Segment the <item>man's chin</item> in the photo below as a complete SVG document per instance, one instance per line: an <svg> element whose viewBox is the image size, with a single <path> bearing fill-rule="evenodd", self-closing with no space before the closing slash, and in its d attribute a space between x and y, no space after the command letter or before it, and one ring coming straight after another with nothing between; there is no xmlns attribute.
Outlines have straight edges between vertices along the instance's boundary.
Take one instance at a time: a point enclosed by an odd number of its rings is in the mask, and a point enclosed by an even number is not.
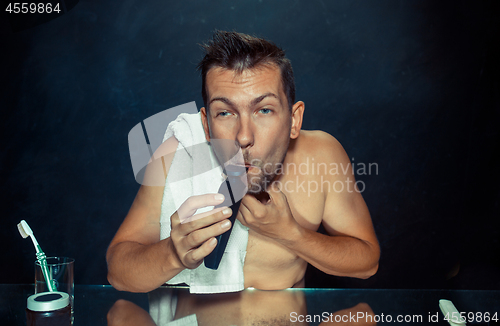
<svg viewBox="0 0 500 326"><path fill-rule="evenodd" d="M265 191L261 191L261 192L254 194L252 194L254 197L262 203L264 204L268 203L270 199L270 195Z"/></svg>
<svg viewBox="0 0 500 326"><path fill-rule="evenodd" d="M257 175L249 173L247 175L247 182L248 188L247 193L254 195L266 190L264 179L261 175Z"/></svg>
<svg viewBox="0 0 500 326"><path fill-rule="evenodd" d="M259 177L253 176L255 177L249 177L248 184L248 188L247 193L255 196L261 193L265 193L267 191L267 187L271 184L271 180L273 180L275 176L272 176L266 175L263 177Z"/></svg>
<svg viewBox="0 0 500 326"><path fill-rule="evenodd" d="M246 193L254 196L260 193L265 191L265 189L259 185L256 185L249 187Z"/></svg>

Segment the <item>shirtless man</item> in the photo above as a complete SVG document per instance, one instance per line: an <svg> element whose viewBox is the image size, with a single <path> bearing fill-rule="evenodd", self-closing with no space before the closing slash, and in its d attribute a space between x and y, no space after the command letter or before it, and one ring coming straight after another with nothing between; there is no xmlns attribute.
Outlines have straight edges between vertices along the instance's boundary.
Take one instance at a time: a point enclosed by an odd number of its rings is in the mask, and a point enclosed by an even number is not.
<svg viewBox="0 0 500 326"><path fill-rule="evenodd" d="M292 69L282 50L269 42L238 33L217 32L212 43L206 47L206 55L201 64L204 106L200 110L207 142L213 139L230 139L236 141L241 148L248 171L249 192L243 199L236 219L249 228L247 252L244 264L244 286L267 290L282 289L295 286L302 286L307 262L330 275L368 278L378 270L379 247L368 210L359 190L355 187L353 172L347 155L338 141L326 132L301 130L304 108L304 102L296 102ZM171 216L172 231L169 237L160 241L160 209L164 188L142 185L127 216L107 250L108 281L117 289L134 292L148 292L167 282L185 268L197 268L216 245L215 237L229 229L228 217L232 214L221 209L212 210L206 217L186 223L180 223L179 210ZM199 208L220 204L214 194L190 197L181 207L192 214ZM178 143L173 136L164 144L175 151ZM343 168L332 174L331 162ZM328 235L316 232L322 223ZM309 165L307 174L301 172L301 164ZM172 157L165 159L169 167ZM315 164L311 172L312 157ZM263 199L263 189L268 197Z"/></svg>

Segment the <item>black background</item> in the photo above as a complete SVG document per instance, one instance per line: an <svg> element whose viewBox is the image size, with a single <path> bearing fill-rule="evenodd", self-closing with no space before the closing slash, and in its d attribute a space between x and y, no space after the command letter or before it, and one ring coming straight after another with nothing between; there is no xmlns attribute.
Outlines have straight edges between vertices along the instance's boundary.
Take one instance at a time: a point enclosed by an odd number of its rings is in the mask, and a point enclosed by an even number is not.
<svg viewBox="0 0 500 326"><path fill-rule="evenodd" d="M7 13L0 14L1 47L0 78L1 137L0 172L1 188L0 283L32 283L35 254L31 242L20 237L15 224L26 218L47 255L64 255L76 258L75 282L79 284L107 284L105 250L127 212L139 187L134 179L128 149L127 135L131 128L153 114L194 100L201 108L201 79L194 68L203 55L197 44L209 38L214 29L234 30L267 38L284 48L294 67L298 99L307 103L303 129L320 129L337 137L355 163L378 163L378 173L356 176L367 185L364 193L382 249L379 272L368 280L332 277L309 267L306 286L317 287L500 289L499 198L498 184L499 120L499 7L497 1L216 1L81 1L70 11L54 20L14 33Z"/></svg>

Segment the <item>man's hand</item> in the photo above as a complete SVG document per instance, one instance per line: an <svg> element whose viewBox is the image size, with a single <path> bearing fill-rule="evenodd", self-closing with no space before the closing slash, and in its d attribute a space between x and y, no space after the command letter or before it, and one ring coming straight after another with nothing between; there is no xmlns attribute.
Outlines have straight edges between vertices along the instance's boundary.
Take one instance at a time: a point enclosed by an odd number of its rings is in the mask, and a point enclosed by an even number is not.
<svg viewBox="0 0 500 326"><path fill-rule="evenodd" d="M193 196L187 199L171 217L171 233L170 237L174 246L177 256L181 264L186 268L193 269L199 266L205 257L213 251L217 243L215 237L229 230L231 223L227 218L231 216L231 209L227 207L222 207L203 213L194 215L197 209L209 206L214 206L222 203L225 196L218 194L207 194L205 195Z"/></svg>
<svg viewBox="0 0 500 326"><path fill-rule="evenodd" d="M286 196L273 184L268 190L269 200L263 202L252 195L246 195L243 199L237 217L242 224L265 236L278 240L288 240L293 235L300 231L301 227L294 218L289 206Z"/></svg>

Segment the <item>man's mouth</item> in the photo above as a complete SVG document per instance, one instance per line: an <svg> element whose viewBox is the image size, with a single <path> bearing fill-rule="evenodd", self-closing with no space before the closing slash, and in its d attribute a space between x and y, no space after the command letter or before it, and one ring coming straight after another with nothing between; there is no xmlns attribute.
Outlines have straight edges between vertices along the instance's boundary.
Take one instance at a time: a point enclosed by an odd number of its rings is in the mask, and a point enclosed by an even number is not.
<svg viewBox="0 0 500 326"><path fill-rule="evenodd" d="M251 164L252 163L249 163L245 162L244 166L245 166L247 173L250 169L255 168L256 168L256 166Z"/></svg>

